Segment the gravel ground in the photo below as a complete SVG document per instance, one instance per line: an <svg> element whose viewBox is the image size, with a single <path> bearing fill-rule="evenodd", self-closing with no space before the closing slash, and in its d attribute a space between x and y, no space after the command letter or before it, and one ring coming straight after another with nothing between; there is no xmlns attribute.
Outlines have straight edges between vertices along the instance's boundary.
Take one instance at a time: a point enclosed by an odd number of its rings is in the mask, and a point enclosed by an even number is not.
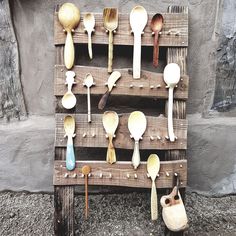
<svg viewBox="0 0 236 236"><path fill-rule="evenodd" d="M83 221L84 195L77 195L75 200L76 230L76 235L146 235L163 235L164 225L160 218L156 223L150 222L150 193L133 192L124 194L103 194L89 196L90 209L89 220ZM53 235L53 195L47 194L17 193L9 192L2 192L0 195L0 236L14 236L19 235L30 236L43 235L48 236ZM185 235L208 236L231 236L236 235L236 196L229 196L218 198L212 198L200 195L196 193L186 192L186 208L189 220L189 228Z"/></svg>

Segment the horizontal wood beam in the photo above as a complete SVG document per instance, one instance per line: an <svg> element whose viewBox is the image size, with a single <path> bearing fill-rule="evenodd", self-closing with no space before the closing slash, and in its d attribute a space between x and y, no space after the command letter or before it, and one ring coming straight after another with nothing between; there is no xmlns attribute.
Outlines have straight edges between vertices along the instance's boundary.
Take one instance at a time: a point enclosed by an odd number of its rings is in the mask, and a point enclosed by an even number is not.
<svg viewBox="0 0 236 236"><path fill-rule="evenodd" d="M117 81L117 85L112 91L112 95L122 95L135 96L150 97L164 99L168 99L168 90L165 83L163 79L163 74L143 70L140 79L136 80L133 79L133 74L131 69L117 69L121 74L121 78ZM75 80L76 84L73 85L72 92L75 94L87 94L87 88L83 85L83 81L87 73L91 73L93 75L95 86L91 87L91 94L104 94L107 89L106 83L109 76L107 72L107 68L94 67L84 66L74 66L73 69L76 75ZM66 75L65 77L66 70L65 66L61 65L55 65L55 73L54 94L57 96L63 96L67 91L67 86L65 83ZM174 92L174 99L186 100L188 97L188 93L189 79L187 75L182 75L179 83L177 87Z"/></svg>
<svg viewBox="0 0 236 236"><path fill-rule="evenodd" d="M54 168L53 185L84 185L84 178L82 174L81 170L84 165L89 165L91 168L91 175L88 179L88 185L103 185L118 186L146 188L151 188L151 179L147 175L147 167L146 162L141 162L141 163L137 170L134 170L130 162L118 162L114 164L109 164L104 161L76 161L76 168L72 171L68 171L65 165L65 161L54 161ZM174 174L177 173L180 179L180 188L186 187L187 183L187 160L180 160L178 161L162 161L160 167L159 176L156 180L156 188L172 188L173 184Z"/></svg>

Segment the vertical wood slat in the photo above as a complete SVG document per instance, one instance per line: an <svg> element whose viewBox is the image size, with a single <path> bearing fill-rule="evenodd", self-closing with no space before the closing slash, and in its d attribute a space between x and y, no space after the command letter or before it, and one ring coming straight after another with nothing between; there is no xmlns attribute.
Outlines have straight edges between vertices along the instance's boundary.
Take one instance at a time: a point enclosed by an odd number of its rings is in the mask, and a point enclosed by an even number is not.
<svg viewBox="0 0 236 236"><path fill-rule="evenodd" d="M187 73L187 48L182 48L175 47L171 48L167 48L167 64L172 62L176 63L180 66L181 74L183 74ZM186 101L174 100L173 105L173 118L177 118L186 119ZM186 159L186 151L184 150L167 150L165 154L165 160L175 160ZM169 6L168 11L168 13L182 13L180 12L188 13L188 7L180 6ZM166 227L165 231L165 235L168 236L183 236L185 232L173 232L169 231ZM185 189L181 189L180 192L182 196L183 202L185 198ZM165 105L165 110L167 116L168 104L168 100ZM169 190L167 190L167 194L169 194Z"/></svg>
<svg viewBox="0 0 236 236"><path fill-rule="evenodd" d="M60 236L73 236L74 234L74 186L62 186L58 187L54 187L54 231L55 235ZM57 46L56 49L55 56L56 56L55 60L56 64L63 64L63 53L64 47L62 46ZM55 160L65 160L66 158L66 148L55 148Z"/></svg>

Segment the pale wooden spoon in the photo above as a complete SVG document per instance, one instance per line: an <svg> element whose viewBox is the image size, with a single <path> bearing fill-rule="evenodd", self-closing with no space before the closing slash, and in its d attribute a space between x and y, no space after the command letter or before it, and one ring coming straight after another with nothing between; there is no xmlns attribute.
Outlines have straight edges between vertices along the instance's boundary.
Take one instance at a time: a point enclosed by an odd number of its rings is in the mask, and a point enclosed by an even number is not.
<svg viewBox="0 0 236 236"><path fill-rule="evenodd" d="M152 180L151 200L151 219L153 220L157 220L158 216L158 211L157 194L155 180L159 171L160 167L160 162L159 157L155 154L151 154L148 159L147 162L147 169L148 173L150 176Z"/></svg>
<svg viewBox="0 0 236 236"><path fill-rule="evenodd" d="M80 19L80 12L79 10L74 4L70 3L64 3L60 8L58 14L59 21L62 25L64 29L67 33L65 45L64 54L64 62L67 69L71 69L74 63L74 54L75 56L74 50L74 46L73 42L72 33L79 23Z"/></svg>
<svg viewBox="0 0 236 236"><path fill-rule="evenodd" d="M102 120L104 128L108 137L109 141L107 152L106 161L111 164L115 163L116 161L116 155L113 143L112 141L119 123L119 118L117 113L113 111L108 111L104 112Z"/></svg>
<svg viewBox="0 0 236 236"><path fill-rule="evenodd" d="M95 23L95 19L93 13L86 13L84 16L83 21L86 32L87 30L88 38L88 50L90 59L94 58L93 57L92 50L92 42L91 37L92 33L94 30Z"/></svg>
<svg viewBox="0 0 236 236"><path fill-rule="evenodd" d="M136 79L140 78L140 74L141 74L140 70L141 66L141 35L147 23L148 18L147 11L141 6L137 6L133 8L130 14L130 23L134 36L134 40L133 59L133 78Z"/></svg>
<svg viewBox="0 0 236 236"><path fill-rule="evenodd" d="M175 141L175 137L173 127L173 91L180 79L180 67L175 63L170 63L165 67L164 72L164 80L167 85L167 88L169 88L168 107L168 133L170 141L173 142Z"/></svg>

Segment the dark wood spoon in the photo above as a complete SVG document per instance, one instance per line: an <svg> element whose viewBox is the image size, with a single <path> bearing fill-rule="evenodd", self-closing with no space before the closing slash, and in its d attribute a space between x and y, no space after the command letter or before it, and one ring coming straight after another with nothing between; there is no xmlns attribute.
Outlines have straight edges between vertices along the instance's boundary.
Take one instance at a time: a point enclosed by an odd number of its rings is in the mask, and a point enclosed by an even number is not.
<svg viewBox="0 0 236 236"><path fill-rule="evenodd" d="M154 37L154 41L153 58L153 64L156 68L158 66L159 50L159 32L161 31L163 24L163 20L164 22L163 16L160 14L158 13L154 15L151 21L151 28L155 36Z"/></svg>

